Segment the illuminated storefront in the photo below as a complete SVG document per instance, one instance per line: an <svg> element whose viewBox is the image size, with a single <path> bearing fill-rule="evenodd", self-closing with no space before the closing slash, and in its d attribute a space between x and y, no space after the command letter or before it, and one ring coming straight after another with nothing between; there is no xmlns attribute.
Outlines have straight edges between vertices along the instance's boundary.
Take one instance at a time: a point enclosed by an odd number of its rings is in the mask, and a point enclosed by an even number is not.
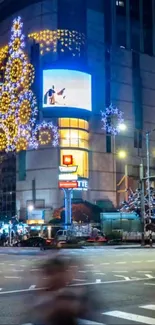
<svg viewBox="0 0 155 325"><path fill-rule="evenodd" d="M78 177L85 178L89 178L89 125L87 121L81 119L67 118L60 118L59 121L60 146L60 165L64 164L63 163L62 159L64 155L72 154L73 158L73 165L77 165L78 167L77 174L78 172Z"/></svg>
<svg viewBox="0 0 155 325"><path fill-rule="evenodd" d="M59 166L63 164L62 157L66 155L73 155L73 164L77 165L78 188L74 190L76 196L92 202L102 198L107 190L107 185L109 181L107 170L111 164L107 158L105 169L101 174L104 155L106 151L100 135L95 135L102 128L96 124L97 131L92 129L93 122L89 123L96 113L100 120L100 111L104 105L104 98L102 86L105 80L103 71L104 63L102 59L96 57L96 41L102 47L98 40L98 35L104 34L104 30L95 34L91 28L93 19L90 14L96 12L88 7L88 1L84 0L46 0L41 3L34 4L27 0L28 6L21 8L20 14L23 20L27 43L26 50L30 63L35 67L35 81L32 89L38 100L38 107L37 124L46 121L41 130L37 127L35 135L37 147L36 151L29 148L17 156L16 170L16 201L18 205L18 214L24 218L27 213L27 204L33 204L35 211L41 210L45 211L45 222L51 219L54 209L63 205L64 199L64 193L58 187L59 175ZM0 77L3 84L4 70L3 64L7 61L9 51L7 30L9 24L11 25L11 16L18 14L16 10L9 15L7 20L3 19L0 42L1 47L0 52ZM55 136L51 122L58 127L59 137L59 146L55 148L51 145L51 141L55 142ZM109 191L108 196L112 201L113 197ZM21 120L25 122L24 113ZM22 142L22 148L27 148ZM92 64L96 59L96 66ZM36 218L31 218L33 223ZM112 175L111 169L108 175ZM50 130L47 126L51 126Z"/></svg>

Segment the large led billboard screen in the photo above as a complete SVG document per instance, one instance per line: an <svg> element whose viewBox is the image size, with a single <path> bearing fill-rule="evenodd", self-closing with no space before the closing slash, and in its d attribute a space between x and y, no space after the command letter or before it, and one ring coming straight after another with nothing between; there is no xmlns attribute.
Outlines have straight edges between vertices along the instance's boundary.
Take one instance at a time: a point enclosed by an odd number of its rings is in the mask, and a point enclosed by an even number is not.
<svg viewBox="0 0 155 325"><path fill-rule="evenodd" d="M84 109L90 111L92 110L91 86L91 76L90 74L74 70L60 69L52 69L48 70L43 70L43 108L49 107L53 108L55 107L60 108L71 108Z"/></svg>

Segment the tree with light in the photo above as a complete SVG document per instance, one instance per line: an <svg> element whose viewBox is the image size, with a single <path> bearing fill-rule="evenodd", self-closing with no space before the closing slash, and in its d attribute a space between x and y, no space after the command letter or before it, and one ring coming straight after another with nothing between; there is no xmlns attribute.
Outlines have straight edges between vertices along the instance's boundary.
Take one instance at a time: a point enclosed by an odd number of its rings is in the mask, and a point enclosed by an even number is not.
<svg viewBox="0 0 155 325"><path fill-rule="evenodd" d="M58 130L56 126L54 126L52 122L48 123L44 121L39 124L36 123L36 119L38 114L37 101L35 96L30 88L34 81L35 74L33 66L29 63L27 55L24 53L25 45L23 30L23 24L20 16L16 19L14 19L11 31L11 38L9 43L8 52L9 56L6 64L4 76L4 82L1 87L0 92L0 151L5 151L7 152L14 151L18 152L23 150L32 149L37 149L38 146L45 145L52 143L53 147L58 145Z"/></svg>

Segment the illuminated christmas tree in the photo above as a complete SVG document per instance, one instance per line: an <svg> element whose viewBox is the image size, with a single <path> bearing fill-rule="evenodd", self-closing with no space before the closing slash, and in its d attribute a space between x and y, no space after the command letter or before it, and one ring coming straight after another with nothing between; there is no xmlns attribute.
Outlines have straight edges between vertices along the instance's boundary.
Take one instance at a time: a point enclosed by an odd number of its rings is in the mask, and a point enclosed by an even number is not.
<svg viewBox="0 0 155 325"><path fill-rule="evenodd" d="M129 196L128 201L124 201L121 206L120 211L125 212L130 212L134 211L138 213L140 216L141 212L141 191L140 189L136 189L136 191L132 191L132 189L129 189ZM155 213L155 189L151 187L150 190L150 194L151 204L150 209L151 207L151 216L154 217ZM148 188L145 193L144 198L145 214L146 218L148 217L149 213L149 209L148 192Z"/></svg>
<svg viewBox="0 0 155 325"><path fill-rule="evenodd" d="M52 122L48 123L44 122L40 124L36 125L36 119L38 112L36 98L30 88L34 81L35 74L33 66L29 63L27 55L24 53L25 45L23 30L23 24L20 17L19 17L13 21L13 25L11 31L11 37L8 50L9 56L6 65L4 77L4 82L0 90L0 151L14 151L18 152L29 148L36 149L39 145L43 145L51 143L55 146L58 145L58 132L57 127L54 126Z"/></svg>

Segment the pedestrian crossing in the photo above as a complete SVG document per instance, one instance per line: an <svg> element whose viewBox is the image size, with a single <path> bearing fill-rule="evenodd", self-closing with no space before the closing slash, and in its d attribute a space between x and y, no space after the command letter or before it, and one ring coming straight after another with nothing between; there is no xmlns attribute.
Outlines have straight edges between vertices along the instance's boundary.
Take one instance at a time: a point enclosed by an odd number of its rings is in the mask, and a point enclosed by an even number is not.
<svg viewBox="0 0 155 325"><path fill-rule="evenodd" d="M142 305L131 308L128 307L123 310L115 310L102 312L99 318L98 317L99 321L95 320L96 321L82 320L79 321L79 325L116 325L120 324L125 325L144 325L142 324L149 325L155 325L155 304L149 304L147 305Z"/></svg>
<svg viewBox="0 0 155 325"><path fill-rule="evenodd" d="M115 310L102 312L99 318L98 319L100 320L89 320L79 319L78 324L81 325L122 325L144 325L142 324L149 325L155 325L155 304L147 304L149 305L144 305L136 306L132 308L128 308L128 307L123 310ZM26 324L21 324L24 325L34 325L32 324L28 323Z"/></svg>

